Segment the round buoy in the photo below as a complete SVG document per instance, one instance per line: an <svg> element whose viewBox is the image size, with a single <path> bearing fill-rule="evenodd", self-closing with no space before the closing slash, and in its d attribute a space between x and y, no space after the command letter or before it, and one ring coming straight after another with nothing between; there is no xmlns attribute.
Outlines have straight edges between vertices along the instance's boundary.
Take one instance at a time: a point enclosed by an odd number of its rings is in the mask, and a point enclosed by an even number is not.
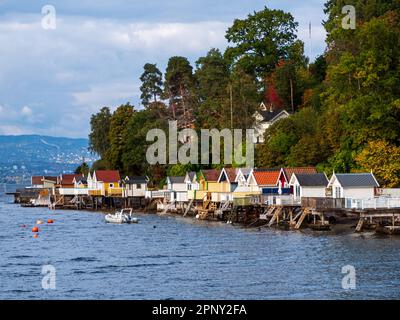
<svg viewBox="0 0 400 320"><path fill-rule="evenodd" d="M39 237L38 233L36 233L32 236L35 238L38 238Z"/></svg>
<svg viewBox="0 0 400 320"><path fill-rule="evenodd" d="M35 225L32 229L32 232L36 233L39 232L39 228L36 226Z"/></svg>
<svg viewBox="0 0 400 320"><path fill-rule="evenodd" d="M49 219L48 219L47 223L50 224L52 224L54 221L55 220Z"/></svg>
<svg viewBox="0 0 400 320"><path fill-rule="evenodd" d="M38 220L37 219L36 224L40 224L38 225L43 224L43 221L42 220Z"/></svg>

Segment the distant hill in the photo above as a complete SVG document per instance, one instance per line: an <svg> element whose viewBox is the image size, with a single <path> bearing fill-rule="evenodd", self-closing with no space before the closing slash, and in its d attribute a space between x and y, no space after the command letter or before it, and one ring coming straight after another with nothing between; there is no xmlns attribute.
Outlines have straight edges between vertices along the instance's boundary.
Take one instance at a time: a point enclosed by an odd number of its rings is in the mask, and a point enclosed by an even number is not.
<svg viewBox="0 0 400 320"><path fill-rule="evenodd" d="M0 183L20 183L29 180L31 175L56 175L60 173L73 171L83 160L90 163L97 159L88 150L88 139L76 139L60 137L55 137L35 135L3 136L0 135Z"/></svg>

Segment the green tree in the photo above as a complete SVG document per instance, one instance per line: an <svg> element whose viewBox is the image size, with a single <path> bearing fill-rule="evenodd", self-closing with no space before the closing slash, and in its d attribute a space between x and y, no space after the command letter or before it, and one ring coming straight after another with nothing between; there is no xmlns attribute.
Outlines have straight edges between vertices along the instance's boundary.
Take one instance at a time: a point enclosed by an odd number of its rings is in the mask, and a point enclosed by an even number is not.
<svg viewBox="0 0 400 320"><path fill-rule="evenodd" d="M89 135L89 149L90 151L98 154L101 158L104 158L108 150L110 145L109 136L111 117L111 113L109 107L103 107L98 113L91 116L90 124L91 126L91 131Z"/></svg>
<svg viewBox="0 0 400 320"><path fill-rule="evenodd" d="M133 116L134 114L134 107L128 103L118 107L114 112L111 118L109 135L110 147L106 154L106 158L110 164L113 169L123 169L122 160L122 155L123 151L128 135L128 124Z"/></svg>
<svg viewBox="0 0 400 320"><path fill-rule="evenodd" d="M155 64L146 63L144 66L144 71L140 78L142 84L140 88L141 92L141 98L143 106L148 106L152 102L157 102L157 100L162 94L162 84L163 86L162 78L162 74Z"/></svg>
<svg viewBox="0 0 400 320"><path fill-rule="evenodd" d="M166 107L162 102L150 104L146 109L135 112L129 120L127 124L127 132L129 132L124 142L121 159L124 172L128 174L136 175L146 173L151 177L153 173L149 169L149 165L146 159L146 154L147 148L154 142L147 142L146 137L149 130L154 129L160 129L166 132L168 131L168 111ZM166 170L159 166L157 168L158 172L163 172ZM154 181L159 180L159 176L152 180Z"/></svg>
<svg viewBox="0 0 400 320"><path fill-rule="evenodd" d="M267 80L267 76L272 72L279 61L288 57L288 53L290 48L296 39L296 31L298 24L294 19L292 15L281 10L273 10L266 7L261 11L250 14L245 20L236 19L233 24L226 32L226 37L227 41L235 46L230 46L226 51L226 57L235 63L240 64L243 69L248 73L254 73L264 84Z"/></svg>
<svg viewBox="0 0 400 320"><path fill-rule="evenodd" d="M87 176L90 170L90 169L89 165L85 162L84 162L76 168L75 173L76 174L84 174L82 175Z"/></svg>
<svg viewBox="0 0 400 320"><path fill-rule="evenodd" d="M198 111L196 117L198 127L203 128L221 128L225 127L226 123L222 123L226 116L230 115L223 109L227 107L229 96L228 88L230 80L229 66L219 50L217 49L211 49L206 56L198 59L196 63L197 71L196 69L195 75L197 82L197 94L199 101Z"/></svg>
<svg viewBox="0 0 400 320"><path fill-rule="evenodd" d="M194 112L195 98L194 96L195 80L193 73L193 69L186 57L174 56L169 59L165 75L164 90L164 94L167 99L169 99L169 106L172 111L173 118L178 121L178 127L186 127L191 124L194 118Z"/></svg>
<svg viewBox="0 0 400 320"><path fill-rule="evenodd" d="M400 186L400 147L389 143L384 140L374 140L369 142L367 146L356 157L356 161L362 170L368 171L372 170L380 183L383 187L392 188Z"/></svg>

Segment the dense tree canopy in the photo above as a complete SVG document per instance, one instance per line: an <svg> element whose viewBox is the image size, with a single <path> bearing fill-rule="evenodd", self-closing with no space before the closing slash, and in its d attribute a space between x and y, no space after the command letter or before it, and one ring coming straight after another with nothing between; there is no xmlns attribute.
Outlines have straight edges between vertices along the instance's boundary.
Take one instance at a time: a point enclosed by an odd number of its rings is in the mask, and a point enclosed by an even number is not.
<svg viewBox="0 0 400 320"><path fill-rule="evenodd" d="M146 64L141 79L142 102L147 108L135 112L129 104L119 107L112 115L107 107L91 117L90 149L102 158L94 167L119 169L128 174L148 174L155 185L163 182L166 174L181 175L187 170L201 168L195 166L171 165L147 165L145 154L148 144L145 140L147 131L153 128L167 128L169 119L178 119L179 127L210 128L252 128L254 124L254 112L263 100L270 108L285 109L292 113L290 117L276 122L265 133L265 143L256 147L256 165L260 167L299 166L316 166L327 173L335 172L368 171L373 170L382 186L400 186L400 2L395 0L348 1L340 0L328 0L325 6L327 19L324 23L328 36L326 52L310 64L304 53L304 45L296 36L297 24L290 13L266 8L251 14L244 20L236 19L225 34L230 46L223 52L213 48L196 61L194 70L187 58L178 56L171 57L168 62L163 81L161 73L154 64ZM342 29L343 5L354 5L356 9L356 29Z"/></svg>

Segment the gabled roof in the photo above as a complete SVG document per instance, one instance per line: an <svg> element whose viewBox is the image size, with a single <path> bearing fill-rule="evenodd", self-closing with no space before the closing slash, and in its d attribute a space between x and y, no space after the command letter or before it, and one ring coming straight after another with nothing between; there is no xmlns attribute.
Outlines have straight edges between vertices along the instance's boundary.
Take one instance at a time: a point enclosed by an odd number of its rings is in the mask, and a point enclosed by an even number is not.
<svg viewBox="0 0 400 320"><path fill-rule="evenodd" d="M318 186L325 187L327 186L329 181L328 180L325 174L326 173L316 173L312 174L293 174L293 175L297 180L300 186L307 186L311 187L315 186L316 187Z"/></svg>
<svg viewBox="0 0 400 320"><path fill-rule="evenodd" d="M185 177L183 176L168 176L167 179L168 179L170 183L175 184L181 183L185 183Z"/></svg>
<svg viewBox="0 0 400 320"><path fill-rule="evenodd" d="M79 177L83 177L83 175L81 174L62 174L61 176L60 174L59 182L57 183L62 184L72 184L74 183L74 179Z"/></svg>
<svg viewBox="0 0 400 320"><path fill-rule="evenodd" d="M273 121L283 114L287 115L291 115L285 110L279 109L277 110L262 110L256 111L262 116L263 120L261 121L265 122L269 122Z"/></svg>
<svg viewBox="0 0 400 320"><path fill-rule="evenodd" d="M73 182L76 183L80 183L87 184L87 178L82 175L80 176L74 177Z"/></svg>
<svg viewBox="0 0 400 320"><path fill-rule="evenodd" d="M252 174L257 184L257 185L266 186L276 186L278 182L278 180L280 173L280 169L253 169Z"/></svg>
<svg viewBox="0 0 400 320"><path fill-rule="evenodd" d="M332 178L336 177L336 178L342 187L379 187L379 185L374 176L372 173L356 173L340 174L336 174L334 173L331 179L330 183L333 182Z"/></svg>
<svg viewBox="0 0 400 320"><path fill-rule="evenodd" d="M187 172L185 177L185 181L186 183L186 179L187 177L189 182L194 182L194 181L196 177L196 172L194 171L189 171L191 172Z"/></svg>
<svg viewBox="0 0 400 320"><path fill-rule="evenodd" d="M219 178L221 171L222 170L214 169L211 169L207 170L201 170L201 173L206 181L210 181L217 182Z"/></svg>
<svg viewBox="0 0 400 320"><path fill-rule="evenodd" d="M230 183L234 183L235 182L238 171L238 169L236 168L223 168L220 173L218 180L218 182L221 182L221 178L222 178L224 174Z"/></svg>
<svg viewBox="0 0 400 320"><path fill-rule="evenodd" d="M287 182L289 182L292 176L292 174L297 174L295 175L302 174L316 174L317 172L316 168L314 167L289 167L287 168L282 168L282 170L285 176Z"/></svg>
<svg viewBox="0 0 400 320"><path fill-rule="evenodd" d="M115 170L98 170L93 173L97 176L96 177L97 181L102 182L108 183L115 182L119 182L120 180L120 176L119 171Z"/></svg>
<svg viewBox="0 0 400 320"><path fill-rule="evenodd" d="M127 184L146 184L148 182L148 178L145 176L127 176L123 182Z"/></svg>

